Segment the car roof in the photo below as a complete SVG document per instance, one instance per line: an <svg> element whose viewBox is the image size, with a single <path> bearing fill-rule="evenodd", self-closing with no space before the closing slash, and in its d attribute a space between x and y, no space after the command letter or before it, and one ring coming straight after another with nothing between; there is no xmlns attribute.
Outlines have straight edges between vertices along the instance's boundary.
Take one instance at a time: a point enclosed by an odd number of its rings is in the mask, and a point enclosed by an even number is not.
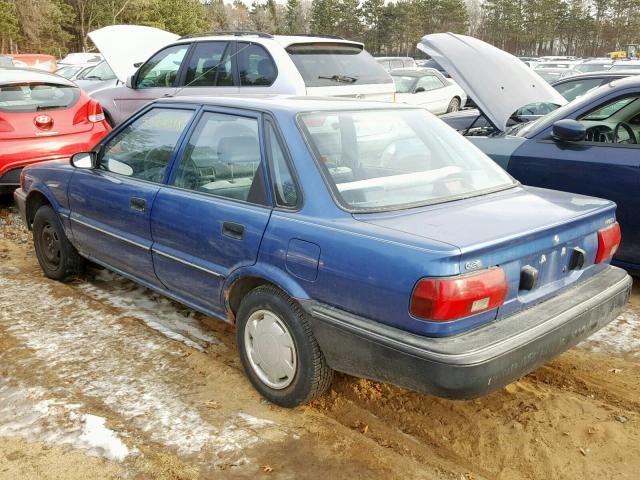
<svg viewBox="0 0 640 480"><path fill-rule="evenodd" d="M155 100L153 104L181 104L188 103L243 109L294 114L299 112L318 111L361 110L380 110L417 109L409 105L388 102L366 101L349 98L301 96L273 95L238 95L221 96L165 97Z"/></svg>
<svg viewBox="0 0 640 480"><path fill-rule="evenodd" d="M209 34L205 33L182 37L176 40L176 43L222 40L231 41L236 41L249 40L258 43L268 43L274 41L285 48L293 44L308 43L349 44L363 48L364 44L361 42L343 39L338 37L329 37L309 35L270 35L257 32L255 33L245 32L241 33L217 34L213 33Z"/></svg>
<svg viewBox="0 0 640 480"><path fill-rule="evenodd" d="M68 80L61 76L46 72L42 70L23 68L12 68L4 70L0 80L0 84L8 84L20 82L37 82L54 83L73 87L77 87L72 81Z"/></svg>
<svg viewBox="0 0 640 480"><path fill-rule="evenodd" d="M569 81L585 79L596 79L614 77L619 77L621 78L640 74L638 71L633 72L617 71L612 72L610 71L603 71L601 72L595 72L579 74L565 77L553 83L553 85L564 83Z"/></svg>

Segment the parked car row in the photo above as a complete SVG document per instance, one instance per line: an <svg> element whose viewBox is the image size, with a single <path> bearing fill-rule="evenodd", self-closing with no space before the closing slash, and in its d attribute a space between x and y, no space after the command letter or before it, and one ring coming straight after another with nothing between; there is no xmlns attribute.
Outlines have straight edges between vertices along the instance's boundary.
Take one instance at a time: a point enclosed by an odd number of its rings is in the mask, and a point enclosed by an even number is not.
<svg viewBox="0 0 640 480"><path fill-rule="evenodd" d="M631 212L638 209L628 194L640 168L633 149L637 141L636 79L620 79L569 101L520 60L479 40L455 34L426 35L418 46L450 74L451 80L432 67L386 70L357 42L318 36L282 36L242 32L181 37L149 27L114 26L90 34L116 79L116 86L93 90L91 99L73 82L51 74L34 82L12 69L16 78L0 86L0 133L13 141L37 137L64 142L69 149L50 155L58 161L33 164L19 171L14 198L25 224L32 231L37 259L46 277L64 282L81 274L87 261L94 262L207 315L235 325L239 355L250 383L268 400L288 408L312 400L327 391L335 370L450 398L474 398L502 388L612 322L629 299L631 276L610 262L631 268L640 260ZM467 91L479 107L441 117L467 115L488 122L482 128L466 125L468 139L428 112L460 109ZM86 129L76 143L65 127L74 124ZM515 111L532 120L511 126ZM608 196L609 177L619 192Z"/></svg>

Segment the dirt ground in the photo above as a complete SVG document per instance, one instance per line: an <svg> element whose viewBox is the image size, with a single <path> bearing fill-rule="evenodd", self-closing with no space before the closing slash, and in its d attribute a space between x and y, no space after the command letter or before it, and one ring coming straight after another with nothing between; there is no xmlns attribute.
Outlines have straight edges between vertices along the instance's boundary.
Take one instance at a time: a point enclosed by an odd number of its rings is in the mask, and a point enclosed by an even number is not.
<svg viewBox="0 0 640 480"><path fill-rule="evenodd" d="M92 269L82 278L69 284L54 283L42 275L33 251L30 233L24 229L8 199L0 200L0 479L176 479L263 478L286 479L342 478L357 479L637 479L640 468L640 289L636 286L628 309L611 325L591 339L505 389L476 401L449 401L339 374L327 396L311 405L287 411L266 403L252 388L244 376L235 350L232 328L205 317L104 270Z"/></svg>

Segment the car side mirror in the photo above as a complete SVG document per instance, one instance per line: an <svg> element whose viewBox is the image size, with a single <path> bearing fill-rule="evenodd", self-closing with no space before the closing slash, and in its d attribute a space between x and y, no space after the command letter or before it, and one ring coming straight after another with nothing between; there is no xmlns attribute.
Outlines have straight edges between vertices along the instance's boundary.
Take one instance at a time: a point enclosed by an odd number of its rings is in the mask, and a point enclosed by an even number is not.
<svg viewBox="0 0 640 480"><path fill-rule="evenodd" d="M135 89L135 74L132 74L127 76L125 84L127 88Z"/></svg>
<svg viewBox="0 0 640 480"><path fill-rule="evenodd" d="M577 121L572 119L564 119L554 122L552 129L552 137L557 140L568 142L576 142L584 140L586 133L586 129L584 125Z"/></svg>
<svg viewBox="0 0 640 480"><path fill-rule="evenodd" d="M70 163L73 167L81 169L91 169L95 167L96 155L94 152L80 152L73 155L70 160Z"/></svg>
<svg viewBox="0 0 640 480"><path fill-rule="evenodd" d="M426 91L424 87L417 87L414 91L414 93L419 93L424 92Z"/></svg>

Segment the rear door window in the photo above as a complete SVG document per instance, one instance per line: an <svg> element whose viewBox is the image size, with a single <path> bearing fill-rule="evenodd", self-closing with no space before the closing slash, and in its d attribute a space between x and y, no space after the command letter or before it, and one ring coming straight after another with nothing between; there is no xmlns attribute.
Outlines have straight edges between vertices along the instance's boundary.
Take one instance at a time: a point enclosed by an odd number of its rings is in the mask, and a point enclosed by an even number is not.
<svg viewBox="0 0 640 480"><path fill-rule="evenodd" d="M269 86L274 82L277 76L277 69L270 55L261 45L239 42L237 45L237 62L241 86Z"/></svg>
<svg viewBox="0 0 640 480"><path fill-rule="evenodd" d="M384 84L393 82L384 68L367 52L360 45L347 43L333 42L320 42L318 43L302 43L290 45L286 50L296 66L304 80L307 87L337 86L371 84Z"/></svg>
<svg viewBox="0 0 640 480"><path fill-rule="evenodd" d="M0 111L7 112L31 112L69 108L76 103L80 95L80 89L71 85L64 85L52 83L16 83L9 85L0 85Z"/></svg>
<svg viewBox="0 0 640 480"><path fill-rule="evenodd" d="M416 88L422 87L425 91L429 91L437 89L444 87L444 83L434 75L427 75L420 78L417 83Z"/></svg>
<svg viewBox="0 0 640 480"><path fill-rule="evenodd" d="M198 42L195 46L189 62L189 65L187 70L185 84L189 86L233 86L234 84L230 52L231 46L231 42Z"/></svg>

